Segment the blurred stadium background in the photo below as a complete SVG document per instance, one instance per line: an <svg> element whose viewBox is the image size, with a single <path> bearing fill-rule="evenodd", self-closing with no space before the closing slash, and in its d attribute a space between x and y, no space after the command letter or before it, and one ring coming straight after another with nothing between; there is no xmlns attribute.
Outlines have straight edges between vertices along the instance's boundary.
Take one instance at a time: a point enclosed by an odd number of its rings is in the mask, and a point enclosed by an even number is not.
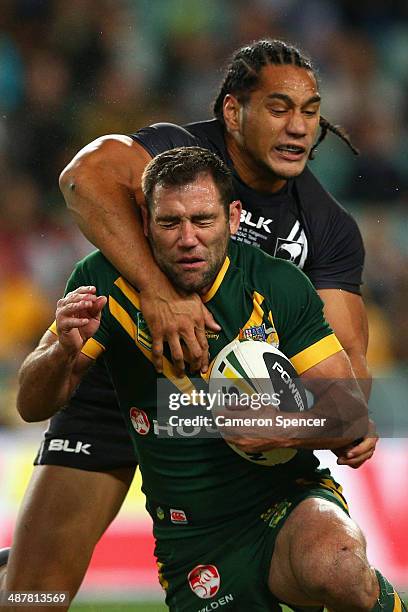
<svg viewBox="0 0 408 612"><path fill-rule="evenodd" d="M320 70L324 115L346 127L362 154L357 160L338 139L328 136L311 165L324 184L358 219L365 241L367 253L364 290L370 321L369 361L375 377L393 382L376 393L378 410L393 417L395 424L389 437L381 440L375 458L358 471L335 468L348 496L353 514L368 537L370 558L402 589L408 590L408 444L404 437L408 430L408 143L408 5L406 0L336 0L137 0L1 0L0 24L0 547L10 543L16 513L31 470L31 463L45 425L26 425L17 417L14 405L17 368L53 317L54 305L74 262L91 249L67 215L58 186L58 174L77 151L95 137L107 133L127 133L160 119L183 123L211 116L210 105L215 95L225 61L235 47L264 36L281 37L301 45L312 57ZM156 581L149 522L137 481L122 512L98 546L78 601L152 601L130 609L161 610L162 595ZM103 610L102 603L93 603L93 610Z"/></svg>

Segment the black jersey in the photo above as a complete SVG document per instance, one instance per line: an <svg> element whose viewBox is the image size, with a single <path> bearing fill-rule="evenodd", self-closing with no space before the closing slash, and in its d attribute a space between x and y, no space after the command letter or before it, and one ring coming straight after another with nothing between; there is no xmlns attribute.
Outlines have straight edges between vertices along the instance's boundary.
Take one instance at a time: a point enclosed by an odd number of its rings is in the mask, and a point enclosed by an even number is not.
<svg viewBox="0 0 408 612"><path fill-rule="evenodd" d="M255 245L272 255L293 262L307 274L317 289L334 288L360 294L361 278L364 260L364 248L358 227L354 219L322 186L307 167L299 177L289 180L282 191L272 194L259 192L247 186L235 172L225 144L223 127L217 119L182 126L168 123L159 123L142 129L132 135L153 157L166 150L182 146L201 146L219 155L232 171L236 199L241 200L243 207L240 228L236 237L237 241Z"/></svg>

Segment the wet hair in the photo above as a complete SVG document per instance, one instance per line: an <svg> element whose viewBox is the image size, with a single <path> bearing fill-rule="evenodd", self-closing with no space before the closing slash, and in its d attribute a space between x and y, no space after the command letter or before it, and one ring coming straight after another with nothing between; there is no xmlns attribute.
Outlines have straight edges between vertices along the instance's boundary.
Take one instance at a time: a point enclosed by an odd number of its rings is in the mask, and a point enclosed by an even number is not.
<svg viewBox="0 0 408 612"><path fill-rule="evenodd" d="M145 168L142 178L142 188L148 210L151 212L154 202L153 194L156 186L169 187L178 187L193 183L199 176L208 174L212 177L220 195L221 203L227 216L229 215L229 205L234 199L231 172L220 158L209 150L194 146L195 147L180 147L166 151L153 158Z"/></svg>
<svg viewBox="0 0 408 612"><path fill-rule="evenodd" d="M223 109L223 102L226 95L232 93L243 106L248 101L252 92L259 86L261 69L267 65L292 65L312 72L317 81L317 72L310 59L296 47L280 40L266 39L257 41L241 48L234 54L228 67L220 90L213 107L214 116L224 124ZM321 116L320 121L320 134L310 153L310 159L313 159L313 154L318 145L323 141L329 131L333 133L346 143L356 156L360 153L354 146L342 126L334 125Z"/></svg>

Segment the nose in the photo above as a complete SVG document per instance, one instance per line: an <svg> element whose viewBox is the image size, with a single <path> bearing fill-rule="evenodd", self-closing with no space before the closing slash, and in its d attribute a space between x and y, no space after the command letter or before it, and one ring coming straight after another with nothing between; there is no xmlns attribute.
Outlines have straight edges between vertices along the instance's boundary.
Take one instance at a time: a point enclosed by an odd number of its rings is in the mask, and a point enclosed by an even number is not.
<svg viewBox="0 0 408 612"><path fill-rule="evenodd" d="M307 131L306 126L306 121L301 111L293 110L289 115L288 121L286 127L288 133L293 135L299 137L306 135Z"/></svg>
<svg viewBox="0 0 408 612"><path fill-rule="evenodd" d="M191 248L197 246L198 242L199 242L197 237L196 230L193 224L189 220L185 220L180 223L179 241L179 245L185 248Z"/></svg>

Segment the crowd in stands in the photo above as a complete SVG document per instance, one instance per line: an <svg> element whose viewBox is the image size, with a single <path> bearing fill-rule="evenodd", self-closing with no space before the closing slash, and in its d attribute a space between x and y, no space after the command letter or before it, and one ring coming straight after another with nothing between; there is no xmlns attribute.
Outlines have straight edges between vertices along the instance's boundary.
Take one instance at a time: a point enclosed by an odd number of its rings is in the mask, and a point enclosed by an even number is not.
<svg viewBox="0 0 408 612"><path fill-rule="evenodd" d="M372 326L371 364L379 370L408 366L408 207L408 3L404 0L385 2L377 0L307 0L68 0L2 0L0 14L0 389L0 427L16 423L13 394L18 366L53 318L54 307L74 262L91 248L69 217L58 189L58 176L65 165L84 144L105 133L129 133L155 121L187 122L211 117L211 109L227 58L238 46L262 37L279 37L299 45L313 58L320 74L324 116L347 129L353 143L362 151L357 159L341 141L329 135L310 164L325 186L357 216L366 244L367 257L364 290Z"/></svg>

